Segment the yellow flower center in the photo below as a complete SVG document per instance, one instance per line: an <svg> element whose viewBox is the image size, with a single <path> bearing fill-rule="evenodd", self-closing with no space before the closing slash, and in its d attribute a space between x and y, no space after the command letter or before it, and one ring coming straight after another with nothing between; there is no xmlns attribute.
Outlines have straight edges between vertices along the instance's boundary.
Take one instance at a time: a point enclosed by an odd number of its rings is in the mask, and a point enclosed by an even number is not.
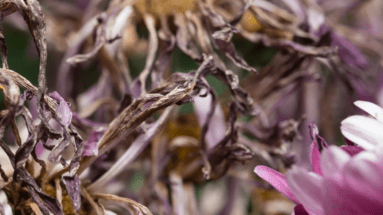
<svg viewBox="0 0 383 215"><path fill-rule="evenodd" d="M251 11L247 10L248 11L245 11L241 20L241 23L244 29L250 32L256 32L262 30L263 28L262 24L260 22L254 15Z"/></svg>
<svg viewBox="0 0 383 215"><path fill-rule="evenodd" d="M147 13L151 13L156 16L163 15L167 16L178 13L184 13L189 10L194 11L197 7L197 0L138 0L135 5L137 7L138 11L142 13L142 14Z"/></svg>

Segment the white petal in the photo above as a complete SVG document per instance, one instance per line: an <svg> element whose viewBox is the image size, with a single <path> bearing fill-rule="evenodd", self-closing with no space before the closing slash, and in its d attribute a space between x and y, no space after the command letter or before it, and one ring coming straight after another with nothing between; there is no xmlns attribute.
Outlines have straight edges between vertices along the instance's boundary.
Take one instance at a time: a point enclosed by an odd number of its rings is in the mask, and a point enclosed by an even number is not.
<svg viewBox="0 0 383 215"><path fill-rule="evenodd" d="M303 206L310 215L320 215L324 214L322 204L322 182L323 178L312 172L310 173L306 170L300 167L294 166L293 165L292 169L287 172L286 177L289 187L293 194L297 199Z"/></svg>
<svg viewBox="0 0 383 215"><path fill-rule="evenodd" d="M362 116L352 116L347 118L341 122L341 131L344 136L351 141L357 144L363 148L367 150L371 150L380 145L383 145L383 123L377 120L368 117Z"/></svg>
<svg viewBox="0 0 383 215"><path fill-rule="evenodd" d="M355 105L375 118L381 122L383 122L383 109L377 105L373 103L364 101L357 101L353 103Z"/></svg>
<svg viewBox="0 0 383 215"><path fill-rule="evenodd" d="M332 178L337 181L341 181L342 177L342 172L345 165L349 162L351 158L349 154L340 148L336 146L331 146L327 149L324 149L323 153L322 151L321 165L321 169L324 177Z"/></svg>

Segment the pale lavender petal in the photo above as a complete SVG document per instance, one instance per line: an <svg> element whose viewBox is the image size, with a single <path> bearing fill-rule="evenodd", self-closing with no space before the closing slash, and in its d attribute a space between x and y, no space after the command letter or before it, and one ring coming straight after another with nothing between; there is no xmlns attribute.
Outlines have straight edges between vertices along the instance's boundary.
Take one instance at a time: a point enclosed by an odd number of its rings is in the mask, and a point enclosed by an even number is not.
<svg viewBox="0 0 383 215"><path fill-rule="evenodd" d="M81 187L80 189L81 184L80 180L78 176L78 175L71 176L67 173L65 173L64 175L63 173L62 180L63 182L72 202L74 208L76 212L81 208Z"/></svg>
<svg viewBox="0 0 383 215"><path fill-rule="evenodd" d="M301 2L300 2L297 0L282 0L291 11L297 16L298 22L300 25L304 20L305 18L305 14L303 9L302 6Z"/></svg>
<svg viewBox="0 0 383 215"><path fill-rule="evenodd" d="M375 118L381 122L383 122L383 109L377 105L373 103L365 101L357 101L353 103L355 105Z"/></svg>
<svg viewBox="0 0 383 215"><path fill-rule="evenodd" d="M334 146L330 146L330 147L326 149L322 152L321 167L323 174L323 176L329 178L333 178L334 180L341 181L342 177L342 171L347 162L350 160L351 156L347 153L338 147Z"/></svg>
<svg viewBox="0 0 383 215"><path fill-rule="evenodd" d="M61 120L60 123L61 124L66 127L67 127L70 125L72 118L72 112L67 102L55 91L51 93L48 95L59 102L59 104L56 108L57 115L59 116Z"/></svg>
<svg viewBox="0 0 383 215"><path fill-rule="evenodd" d="M313 33L317 33L320 29L320 27L324 24L325 18L325 17L322 10L321 12L318 8L319 7L309 7L307 10L307 17L309 25Z"/></svg>
<svg viewBox="0 0 383 215"><path fill-rule="evenodd" d="M323 198L322 193L322 177L321 177L314 173L310 173L306 170L302 168L297 166L293 166L292 169L287 172L286 177L287 182L291 191L296 198L304 207L309 214L314 215L320 215L325 214L321 203Z"/></svg>
<svg viewBox="0 0 383 215"><path fill-rule="evenodd" d="M332 32L332 45L338 47L338 54L342 61L348 65L351 65L359 68L363 70L367 68L368 66L368 62L364 55L359 51L357 47L356 47L346 38L334 32Z"/></svg>
<svg viewBox="0 0 383 215"><path fill-rule="evenodd" d="M317 173L317 174L322 176L323 174L321 170L320 162L321 158L321 156L320 152L316 143L316 141L313 141L310 147L310 159L313 171L313 172Z"/></svg>
<svg viewBox="0 0 383 215"><path fill-rule="evenodd" d="M104 127L102 127L92 132L88 140L85 144L84 147L83 156L91 156L98 155L98 149L97 144L98 142L101 138L106 130L106 128Z"/></svg>
<svg viewBox="0 0 383 215"><path fill-rule="evenodd" d="M225 137L226 129L226 124L224 114L222 108L217 101L214 113L209 123L208 130L205 137L205 142L206 140L208 150L213 148ZM212 96L213 95L209 94L205 97L200 97L199 95L193 96L194 102L193 104L195 112L198 118L199 123L202 128L208 118L209 112L211 110L212 102Z"/></svg>
<svg viewBox="0 0 383 215"><path fill-rule="evenodd" d="M357 144L366 150L370 150L378 146L383 144L382 139L383 141L383 123L371 118L363 116L352 116L347 118L341 122L341 131L344 136L351 141Z"/></svg>
<svg viewBox="0 0 383 215"><path fill-rule="evenodd" d="M294 196L290 190L290 189L286 181L286 176L283 174L277 171L266 166L258 165L254 170L255 173L260 177L265 180L269 183L276 189L292 201L297 204L299 204L299 202Z"/></svg>

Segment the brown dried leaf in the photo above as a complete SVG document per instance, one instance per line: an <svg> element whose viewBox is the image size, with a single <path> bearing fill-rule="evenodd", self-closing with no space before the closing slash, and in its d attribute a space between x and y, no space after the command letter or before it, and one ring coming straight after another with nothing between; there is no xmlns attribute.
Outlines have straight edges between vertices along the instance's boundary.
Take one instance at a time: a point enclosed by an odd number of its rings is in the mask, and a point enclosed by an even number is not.
<svg viewBox="0 0 383 215"><path fill-rule="evenodd" d="M152 214L149 209L145 206L137 202L130 199L117 196L109 194L103 194L98 193L90 195L94 198L105 200L108 200L112 202L119 202L127 204L129 209L134 211L135 212L134 214L152 215Z"/></svg>
<svg viewBox="0 0 383 215"><path fill-rule="evenodd" d="M99 149L99 153L97 157L88 157L83 159L82 164L79 170L80 173L92 163L98 157L102 155L113 147L123 138L130 134L136 127L153 114L159 110L174 104L183 99L187 94L191 92L196 84L200 74L211 67L212 57L208 57L200 67L195 74L193 79L184 83L183 86L176 86L174 89L164 96L160 94L147 94L143 97L139 99L134 102L128 107L114 120L110 123L109 127L101 139L98 144ZM140 113L135 115L136 111L145 104L151 101L155 101L154 103Z"/></svg>

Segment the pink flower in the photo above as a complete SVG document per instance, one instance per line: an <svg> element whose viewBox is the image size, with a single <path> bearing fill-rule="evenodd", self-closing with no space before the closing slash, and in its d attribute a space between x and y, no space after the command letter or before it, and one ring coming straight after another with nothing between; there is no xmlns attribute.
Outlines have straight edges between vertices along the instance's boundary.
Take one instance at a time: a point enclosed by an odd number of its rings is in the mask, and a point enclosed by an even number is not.
<svg viewBox="0 0 383 215"><path fill-rule="evenodd" d="M361 116L353 116L349 117L342 122L341 131L346 138L359 146L352 145L339 147L336 146L324 147L321 154L316 140L318 136L314 136L314 140L311 149L311 154L310 159L313 169L312 173L298 166L294 166L287 172L286 176L274 170L264 166L257 166L254 172L267 181L283 194L298 205L294 210L295 214L327 215L350 214L363 214L368 215L383 214L383 170L383 109L369 102L358 101L354 104L371 115L373 117Z"/></svg>

